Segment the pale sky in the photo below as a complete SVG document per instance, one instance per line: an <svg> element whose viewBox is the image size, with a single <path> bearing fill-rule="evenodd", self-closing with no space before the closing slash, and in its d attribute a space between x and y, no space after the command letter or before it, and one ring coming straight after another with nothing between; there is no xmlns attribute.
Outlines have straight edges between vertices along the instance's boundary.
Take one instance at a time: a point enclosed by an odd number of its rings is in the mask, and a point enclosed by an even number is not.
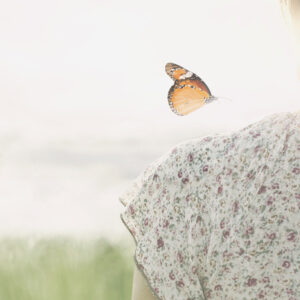
<svg viewBox="0 0 300 300"><path fill-rule="evenodd" d="M157 114L169 121L178 121L178 117L170 113L166 98L168 90L172 83L163 70L166 62L175 62L197 73L209 86L213 94L232 98L243 106L250 106L259 109L263 107L268 110L288 104L291 108L295 100L297 82L295 60L289 37L280 14L278 0L255 0L247 1L233 0L159 1L58 0L46 1L25 0L0 1L0 79L1 85L0 94L3 110L9 106L27 113L88 112L92 111L102 118L114 119L116 115L132 115L134 119L148 115L150 120ZM198 111L188 116L191 119L205 118L206 114Z"/></svg>
<svg viewBox="0 0 300 300"><path fill-rule="evenodd" d="M136 177L147 164L160 155L173 144L192 137L201 136L211 130L224 131L245 125L273 112L300 109L299 88L296 64L296 53L280 12L278 0L205 0L185 1L61 0L42 1L36 0L0 0L0 221L0 231L15 232L38 230L45 232L83 232L104 230L126 232L119 218L118 193L128 184L124 181ZM167 93L173 82L164 72L166 62L174 62L196 73L207 83L213 95L231 98L233 102L212 103L184 117L177 116L168 108Z"/></svg>

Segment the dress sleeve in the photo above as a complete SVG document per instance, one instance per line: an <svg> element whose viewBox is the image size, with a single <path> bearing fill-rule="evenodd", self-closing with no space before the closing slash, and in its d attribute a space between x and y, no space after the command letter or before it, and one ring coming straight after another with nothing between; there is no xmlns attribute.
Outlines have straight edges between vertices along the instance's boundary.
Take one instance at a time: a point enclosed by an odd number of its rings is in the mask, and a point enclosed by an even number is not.
<svg viewBox="0 0 300 300"><path fill-rule="evenodd" d="M289 149L289 127L293 119L290 113L270 115L239 130L224 135L214 135L188 140L176 145L147 167L118 198L125 208L120 217L134 238L136 245L134 259L137 267L144 276L154 296L161 300L192 300L213 299L227 295L227 291L221 289L223 284L235 284L237 277L233 280L227 271L235 266L228 261L230 241L237 238L240 230L245 227L241 220L249 211L254 211L248 201L248 194L254 197L267 191L266 186L262 185L265 179L265 168L274 168L274 164L281 161L277 159L287 151L295 151ZM298 174L298 168L295 164L293 172ZM245 215L241 208L245 206ZM267 166L266 160L271 161ZM246 210L249 206L253 210ZM234 230L235 223L238 229ZM226 269L226 274L222 271Z"/></svg>
<svg viewBox="0 0 300 300"><path fill-rule="evenodd" d="M191 184L201 178L193 173L192 169L184 166L190 166L196 159L185 141L174 146L162 156L147 167L119 197L119 201L124 205L125 209L119 216L133 237L136 245L134 256L135 263L144 277L154 296L161 300L198 300L205 299L198 273L196 260L191 247L191 238L201 238L198 233L203 232L203 249L206 240L204 219L195 211L195 207L191 203L195 203L195 195L189 193Z"/></svg>

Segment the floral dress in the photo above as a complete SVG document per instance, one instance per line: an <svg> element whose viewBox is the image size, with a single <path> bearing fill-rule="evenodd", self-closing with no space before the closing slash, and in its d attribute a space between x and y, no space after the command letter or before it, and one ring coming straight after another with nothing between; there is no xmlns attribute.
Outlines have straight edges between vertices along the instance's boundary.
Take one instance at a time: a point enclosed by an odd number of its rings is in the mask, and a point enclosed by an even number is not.
<svg viewBox="0 0 300 300"><path fill-rule="evenodd" d="M125 208L119 216L134 238L136 246L134 260L155 297L162 300L198 300L203 299L224 300L277 299L300 300L300 111L274 113L258 121L231 133L190 139L176 145L148 166L118 198Z"/></svg>

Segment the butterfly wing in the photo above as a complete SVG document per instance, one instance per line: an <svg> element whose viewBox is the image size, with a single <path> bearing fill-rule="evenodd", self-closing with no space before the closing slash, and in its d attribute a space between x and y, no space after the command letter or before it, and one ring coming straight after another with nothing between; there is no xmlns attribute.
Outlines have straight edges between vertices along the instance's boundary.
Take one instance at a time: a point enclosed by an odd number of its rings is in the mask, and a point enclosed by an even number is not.
<svg viewBox="0 0 300 300"><path fill-rule="evenodd" d="M165 68L168 75L175 81L173 86L170 89L168 95L168 102L172 111L179 115L186 115L196 110L205 104L210 102L216 97L213 97L208 87L202 79L198 76L192 72L176 64L168 63Z"/></svg>
<svg viewBox="0 0 300 300"><path fill-rule="evenodd" d="M189 77L193 75L193 73L186 69L176 64L172 63L167 63L165 67L166 72L174 81L179 80L181 80Z"/></svg>

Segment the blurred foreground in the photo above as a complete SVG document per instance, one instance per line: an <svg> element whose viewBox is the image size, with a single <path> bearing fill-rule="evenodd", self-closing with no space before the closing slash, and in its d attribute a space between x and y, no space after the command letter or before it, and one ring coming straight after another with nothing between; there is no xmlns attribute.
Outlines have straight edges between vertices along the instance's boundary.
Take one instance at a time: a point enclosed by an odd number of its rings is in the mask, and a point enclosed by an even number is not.
<svg viewBox="0 0 300 300"><path fill-rule="evenodd" d="M0 244L0 299L11 300L97 300L130 299L134 261L132 260L133 250L132 245L125 241L113 243L103 239L84 241L67 238L48 238L39 240L25 239L1 239Z"/></svg>

